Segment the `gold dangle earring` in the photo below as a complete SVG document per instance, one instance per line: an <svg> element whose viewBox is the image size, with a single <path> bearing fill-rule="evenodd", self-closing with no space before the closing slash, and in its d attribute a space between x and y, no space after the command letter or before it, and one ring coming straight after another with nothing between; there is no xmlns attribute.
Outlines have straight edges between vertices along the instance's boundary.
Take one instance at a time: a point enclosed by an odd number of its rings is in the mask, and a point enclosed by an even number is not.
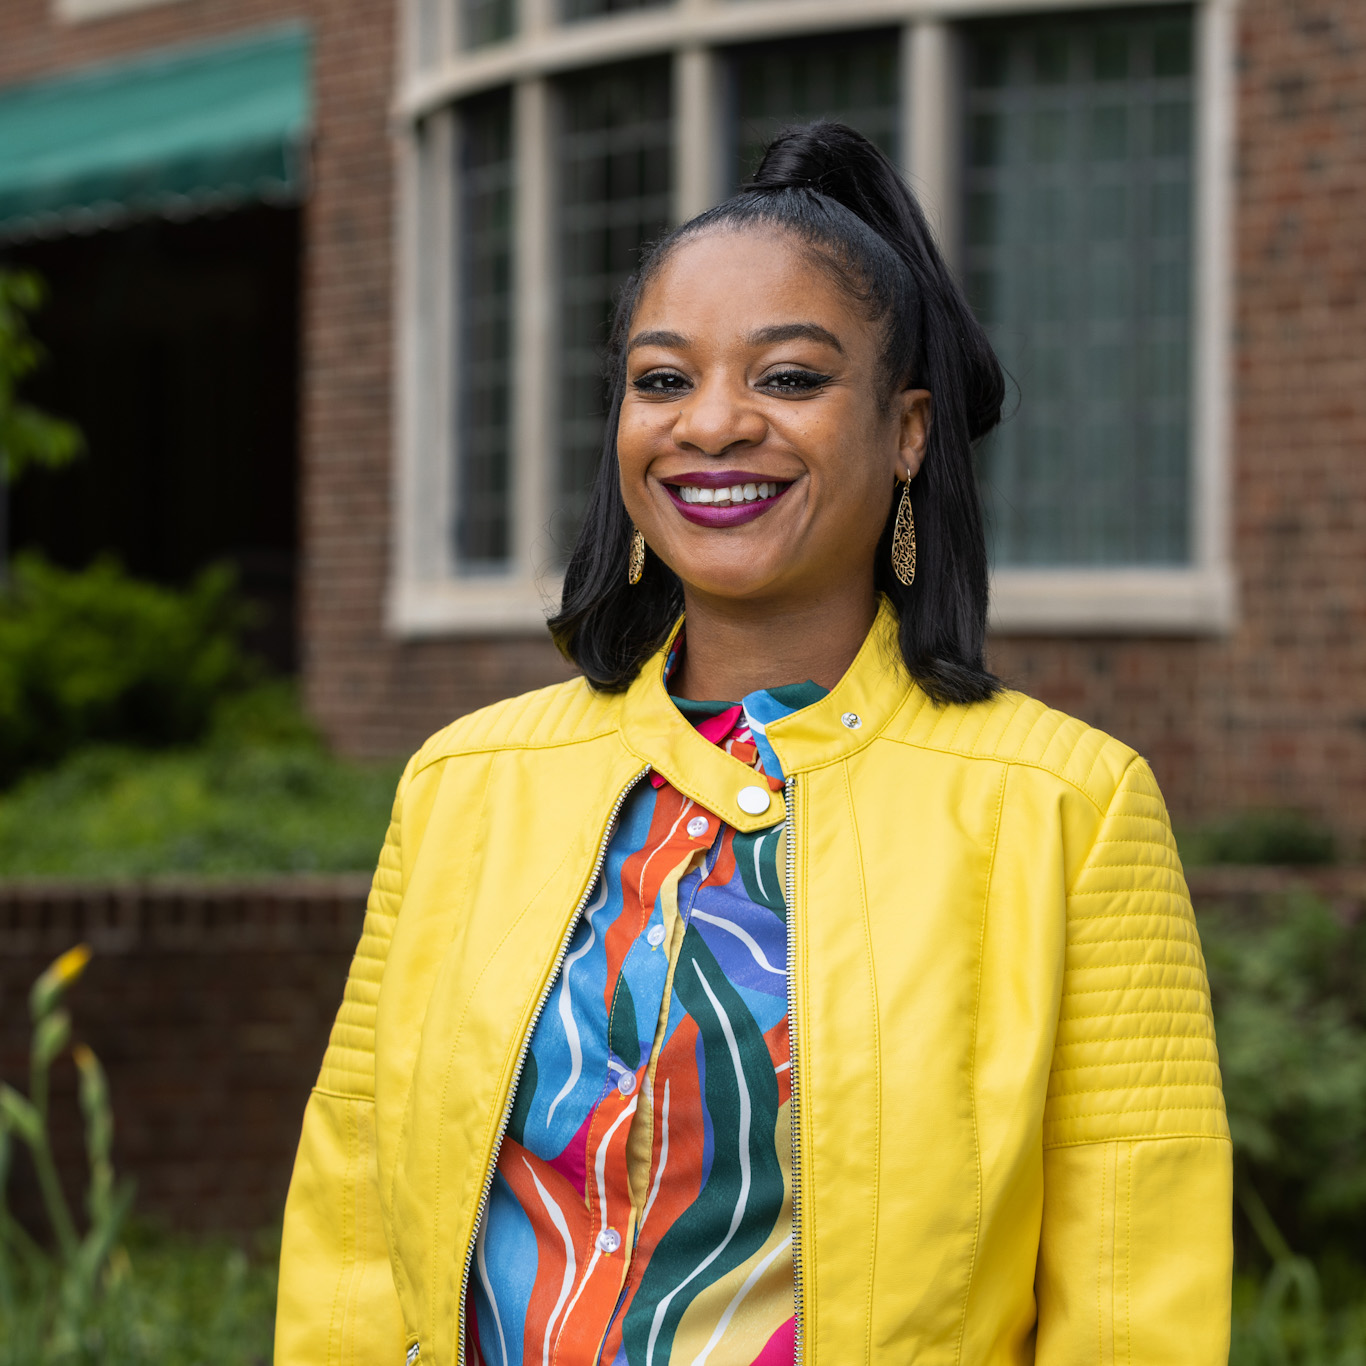
<svg viewBox="0 0 1366 1366"><path fill-rule="evenodd" d="M628 566L628 583L633 586L638 584L642 578L645 561L645 553L646 549L643 536L639 529L634 529L630 544Z"/></svg>
<svg viewBox="0 0 1366 1366"><path fill-rule="evenodd" d="M909 587L913 584L916 571L916 542L914 518L909 495L910 477L904 482L895 520L891 554L892 566L896 577L904 586Z"/></svg>

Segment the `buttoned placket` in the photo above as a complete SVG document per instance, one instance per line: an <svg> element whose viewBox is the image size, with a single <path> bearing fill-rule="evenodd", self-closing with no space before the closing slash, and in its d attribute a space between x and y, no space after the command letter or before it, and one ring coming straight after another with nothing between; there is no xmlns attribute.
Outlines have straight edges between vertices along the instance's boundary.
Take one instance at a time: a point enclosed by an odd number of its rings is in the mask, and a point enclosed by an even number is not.
<svg viewBox="0 0 1366 1366"><path fill-rule="evenodd" d="M634 1142L652 1155L654 1082L673 993L671 961L661 990L650 1054L635 1071L628 1070L614 1058L609 1059L609 1077L590 1132L590 1150L599 1160L588 1173L590 1207L597 1206L599 1227L582 1281L575 1291L567 1319L574 1308L589 1309L582 1301L611 1298L613 1305L605 1339L622 1300L655 1173L652 1162L639 1189L632 1190L630 1152ZM678 951L700 892L717 864L727 826L719 817L688 802L695 814L680 822L686 843L680 842L680 859L668 875L618 971L618 981L623 980L632 954ZM660 901L671 882L677 907L672 944ZM642 1123L648 1127L638 1135L631 1132Z"/></svg>

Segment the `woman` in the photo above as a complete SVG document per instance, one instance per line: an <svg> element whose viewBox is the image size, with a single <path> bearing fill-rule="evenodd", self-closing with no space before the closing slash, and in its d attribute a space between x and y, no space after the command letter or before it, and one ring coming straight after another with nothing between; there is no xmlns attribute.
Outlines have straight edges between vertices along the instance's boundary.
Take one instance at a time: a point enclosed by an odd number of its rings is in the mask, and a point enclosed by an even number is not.
<svg viewBox="0 0 1366 1366"><path fill-rule="evenodd" d="M1210 1364L1226 1359L1230 1263L1230 1156L1201 953L1163 803L1146 764L1118 742L1002 688L982 664L988 576L970 447L999 420L1002 375L905 188L887 161L853 130L829 124L787 131L770 149L752 187L665 237L621 297L610 356L611 407L604 461L551 632L586 677L467 716L426 744L405 771L343 1004L307 1115L286 1215L276 1363L632 1363L876 1362Z"/></svg>

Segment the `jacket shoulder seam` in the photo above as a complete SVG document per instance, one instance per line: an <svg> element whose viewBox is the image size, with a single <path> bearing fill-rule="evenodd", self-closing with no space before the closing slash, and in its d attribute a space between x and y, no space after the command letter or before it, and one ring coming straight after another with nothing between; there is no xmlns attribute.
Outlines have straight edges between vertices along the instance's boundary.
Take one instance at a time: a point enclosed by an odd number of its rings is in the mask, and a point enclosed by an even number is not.
<svg viewBox="0 0 1366 1366"><path fill-rule="evenodd" d="M534 750L540 751L571 747L592 742L618 733L620 728L614 723L598 731L570 736L560 739L540 741L503 741L497 740L477 741L449 748L440 748L424 758L420 753L412 771L414 775L446 760L482 754Z"/></svg>
<svg viewBox="0 0 1366 1366"><path fill-rule="evenodd" d="M1008 768L1027 768L1051 774L1085 797L1102 815L1107 809L1107 804L1079 780L1056 766L1042 761L994 753L979 753L947 746L930 744L906 737L890 736L884 733L879 738L898 744L930 752L950 754L965 760L998 764ZM1133 752L1121 772L1126 772L1129 766L1141 757ZM1116 790L1121 785L1117 781Z"/></svg>

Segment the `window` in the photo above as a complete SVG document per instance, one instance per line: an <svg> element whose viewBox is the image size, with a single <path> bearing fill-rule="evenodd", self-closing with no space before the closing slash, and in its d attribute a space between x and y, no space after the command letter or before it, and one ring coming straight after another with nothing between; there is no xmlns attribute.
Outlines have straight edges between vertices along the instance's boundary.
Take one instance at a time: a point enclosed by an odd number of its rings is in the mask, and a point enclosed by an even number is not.
<svg viewBox="0 0 1366 1366"><path fill-rule="evenodd" d="M564 18L569 21L655 7L670 3L670 0L562 0Z"/></svg>
<svg viewBox="0 0 1366 1366"><path fill-rule="evenodd" d="M467 102L460 115L457 240L461 257L457 303L460 334L458 376L456 505L454 510L455 554L460 569L473 572L504 568L510 553L510 399L512 356L512 260L513 178L511 98L504 90Z"/></svg>
<svg viewBox="0 0 1366 1366"><path fill-rule="evenodd" d="M732 150L731 187L739 186L756 168L767 143L784 124L827 118L845 122L861 131L894 160L899 160L899 34L886 31L852 37L824 38L777 45L763 44L734 52L731 69L735 117L729 131Z"/></svg>
<svg viewBox="0 0 1366 1366"><path fill-rule="evenodd" d="M763 143L782 124L825 115L856 125L906 168L1020 391L1008 421L979 451L993 557L993 610L1000 629L1054 631L1219 629L1230 617L1226 503L1226 219L1235 0L1145 4L956 0L950 22L927 0L789 0L783 5L700 0L405 0L410 45L399 105L406 122L401 239L399 519L391 620L400 631L532 630L554 597L601 451L605 402L600 366L615 294L648 240L728 193L754 170Z"/></svg>
<svg viewBox="0 0 1366 1366"><path fill-rule="evenodd" d="M509 38L516 28L515 0L460 0L461 41L464 47L472 49Z"/></svg>
<svg viewBox="0 0 1366 1366"><path fill-rule="evenodd" d="M1192 100L1190 11L990 23L968 29L967 147L964 262L970 295L1020 393L1019 411L984 445L981 468L996 563L1002 565L1179 565L1189 562Z"/></svg>
<svg viewBox="0 0 1366 1366"><path fill-rule="evenodd" d="M641 244L659 236L669 226L672 140L670 72L666 62L634 63L581 75L561 83L556 160L558 180L559 389L557 495L550 534L561 562L574 543L602 446L605 405L602 359L617 290L637 264Z"/></svg>

